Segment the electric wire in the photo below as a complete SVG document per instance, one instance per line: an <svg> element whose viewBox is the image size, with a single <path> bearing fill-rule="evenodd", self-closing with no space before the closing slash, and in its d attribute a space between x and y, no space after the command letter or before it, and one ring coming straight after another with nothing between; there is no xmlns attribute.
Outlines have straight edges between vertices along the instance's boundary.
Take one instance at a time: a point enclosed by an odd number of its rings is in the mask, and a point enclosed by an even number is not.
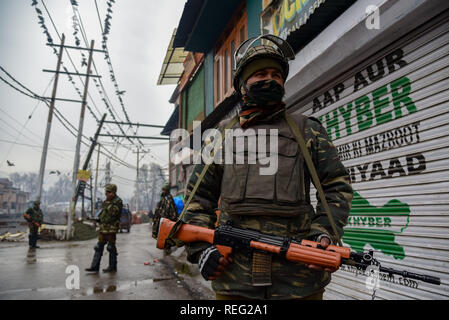
<svg viewBox="0 0 449 320"><path fill-rule="evenodd" d="M126 121L131 122L127 113L124 105L123 102L118 93L120 92L113 68L112 63L112 62L105 37L103 37L104 41L103 42L103 47L106 52L107 52L106 57L109 63L108 64L110 68L110 72L112 75L115 86L117 91L117 95L120 103L122 107L122 110L125 115ZM98 5L96 0L95 1L95 5L101 31L104 36L104 30L102 26L99 10ZM138 139L137 139L142 146L143 146L142 140ZM137 129L134 134L137 135ZM130 128L132 127L131 125Z"/></svg>
<svg viewBox="0 0 449 320"><path fill-rule="evenodd" d="M103 91L102 90L100 94L100 91L97 86L97 89L100 95L104 94L103 99L104 104L105 102L106 107L114 120L117 122L117 118L120 122L121 121L120 117L119 117L117 112L114 107L100 78L97 81L94 77L94 82L98 81ZM85 29L83 24L81 15L77 7L75 10L76 5L75 7L71 1L72 5L72 9L74 13L74 16L78 19L79 23L78 25L80 28L81 33L86 46L88 46L88 42ZM95 70L97 74L99 73L97 68L95 62L94 58L92 58L92 62ZM123 135L127 135L119 124L117 124L119 128ZM117 115L117 117L114 114L114 110ZM117 138L117 142L121 141ZM128 140L130 140L129 137Z"/></svg>
<svg viewBox="0 0 449 320"><path fill-rule="evenodd" d="M78 130L72 123L63 116L55 106L54 109L55 113L54 114L58 121L75 137L77 137ZM106 151L101 151L102 154L110 158L114 161L128 168L135 169L135 167L119 158L115 154L109 150L105 148L102 149ZM29 89L23 85L21 86L32 94L25 94L34 99L38 99L39 96ZM9 128L10 126L13 130L18 131L16 129L6 122L4 121ZM89 147L89 144L82 140L82 144ZM50 107L49 103L45 100L43 100L46 105ZM81 136L85 139L90 140L89 138L84 135ZM71 126L74 131L68 128L67 124ZM31 138L26 136L27 139L34 140ZM15 121L17 119L11 118ZM32 132L33 135L37 135L36 134ZM4 110L1 111L5 112Z"/></svg>
<svg viewBox="0 0 449 320"><path fill-rule="evenodd" d="M61 42L62 38L59 33L52 17L46 5L45 4L44 0L41 0L42 3L55 31ZM67 48L64 48L65 51L72 65L76 72L77 73L79 73L77 69ZM97 122L98 124L99 120L98 118L95 114L90 107L89 104L86 104L86 107ZM101 113L95 103L95 102L89 92L87 92L88 95L98 113L102 114ZM84 85L84 83L81 76L79 74L78 76L82 84ZM81 93L80 93L78 88L74 87L80 96L81 97L82 97ZM109 131L108 134L110 134Z"/></svg>
<svg viewBox="0 0 449 320"><path fill-rule="evenodd" d="M107 156L109 157L116 162L120 164L129 168L133 168L133 166L127 163L116 157L114 153L113 153L107 149L103 149L109 154ZM61 39L61 37L52 18L50 13L43 0L41 0L46 12L49 17L54 29L60 39ZM78 72L70 55L70 54L66 48L65 50L74 69ZM97 121L98 123L98 119L91 109L88 107L89 110L94 117ZM90 95L91 94L88 94L94 105L96 107L95 103ZM80 76L80 80L83 84L83 82ZM96 108L97 110L98 112L98 108ZM104 154L105 155L103 151L102 154ZM69 131L73 134L70 130Z"/></svg>
<svg viewBox="0 0 449 320"><path fill-rule="evenodd" d="M119 164L135 170L135 167L121 160L120 158L116 157L114 153L105 148L102 149L106 152L101 151L102 154L111 157L109 158ZM61 118L62 114L58 111L55 115L58 120L64 125L69 132L75 136L77 131L75 127L66 119L65 120L74 130L76 132L72 132L67 126ZM59 38L61 39L50 13L43 0L41 0L44 7ZM69 52L65 49L71 63L75 70L78 71L74 64ZM99 112L98 108L89 93L89 97L93 104L98 113ZM90 109L88 105L88 108L93 117L98 121L98 119L91 109ZM128 116L124 107L122 103L123 110L127 119L129 120ZM118 147L120 143L116 144L116 151ZM131 140L130 141L134 146L135 144ZM81 84L83 81L80 76ZM85 141L82 143L86 145ZM103 90L104 88L103 84L102 86ZM32 2L37 2L36 0ZM119 98L120 102L122 100ZM105 152L109 154L107 155L105 153ZM75 89L77 89L76 87L75 85ZM98 8L97 4L96 5ZM113 73L113 68L112 71ZM79 94L79 90L78 91Z"/></svg>

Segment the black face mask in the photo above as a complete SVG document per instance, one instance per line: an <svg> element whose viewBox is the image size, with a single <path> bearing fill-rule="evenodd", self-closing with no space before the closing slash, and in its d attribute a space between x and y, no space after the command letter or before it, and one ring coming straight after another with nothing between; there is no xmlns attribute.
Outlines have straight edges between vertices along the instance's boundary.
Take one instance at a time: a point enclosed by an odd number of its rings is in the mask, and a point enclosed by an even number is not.
<svg viewBox="0 0 449 320"><path fill-rule="evenodd" d="M245 92L242 97L244 104L246 108L250 107L269 108L273 106L277 106L282 103L282 99L285 93L284 87L274 80L270 79L266 80L263 80L252 83L249 87L243 86Z"/></svg>

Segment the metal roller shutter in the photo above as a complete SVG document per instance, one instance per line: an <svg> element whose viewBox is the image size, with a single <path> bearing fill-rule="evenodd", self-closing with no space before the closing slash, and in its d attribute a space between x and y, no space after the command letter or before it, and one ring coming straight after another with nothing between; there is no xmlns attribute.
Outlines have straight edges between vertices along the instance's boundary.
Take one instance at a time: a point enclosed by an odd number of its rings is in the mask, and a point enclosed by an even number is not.
<svg viewBox="0 0 449 320"><path fill-rule="evenodd" d="M350 215L343 239L345 245L356 251L373 249L376 257L383 266L440 277L443 284L439 286L395 276L393 280L381 276L379 286L375 292L375 299L449 299L449 293L449 60L449 23L446 15L415 31L410 39L400 39L380 52L362 66L357 66L334 83L323 88L300 108L304 114L319 118L338 149L341 159L350 172L355 194ZM325 299L372 299L373 289L366 285L367 277L350 268L342 268L333 274L332 280L325 292Z"/></svg>

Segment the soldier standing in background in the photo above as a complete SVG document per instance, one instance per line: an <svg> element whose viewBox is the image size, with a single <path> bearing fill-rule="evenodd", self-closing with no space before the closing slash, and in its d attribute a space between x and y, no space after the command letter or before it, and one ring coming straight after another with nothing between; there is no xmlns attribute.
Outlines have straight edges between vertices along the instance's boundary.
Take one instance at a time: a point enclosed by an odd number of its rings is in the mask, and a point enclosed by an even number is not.
<svg viewBox="0 0 449 320"><path fill-rule="evenodd" d="M25 220L28 222L29 228L29 245L30 249L39 248L37 245L38 235L38 230L40 226L43 222L43 214L41 209L40 208L40 202L41 201L37 200L33 202L33 207L28 208L24 215Z"/></svg>
<svg viewBox="0 0 449 320"><path fill-rule="evenodd" d="M84 270L91 272L98 272L99 270L101 259L105 245L107 244L107 250L109 253L109 265L107 269L103 269L103 272L117 272L117 261L116 234L118 231L120 222L120 218L123 206L122 200L117 195L117 186L113 184L108 184L105 188L106 199L102 204L102 210L98 218L99 222L99 235L97 244L94 248L95 251L91 267Z"/></svg>
<svg viewBox="0 0 449 320"><path fill-rule="evenodd" d="M270 175L261 175L259 169L263 166L259 163L251 164L247 161L243 164L214 163L210 165L182 217L183 222L213 229L217 221L216 210L220 198L219 226L231 222L235 227L257 230L265 234L317 241L324 248L340 239L349 214L353 193L348 172L341 162L337 152L321 123L317 119L300 115L286 115L283 99L285 82L289 71L288 60L294 58L294 52L283 39L265 34L263 39L271 41L273 45L258 44L256 39L250 39L242 44L236 52L236 69L234 75L234 88L241 96L237 116L218 125L241 130L251 129L264 135L273 128L278 130L278 149L274 155L278 162L277 171ZM189 263L198 263L201 274L207 280L211 280L217 299L296 299L321 300L325 287L330 281L332 271L318 266L291 262L266 252L234 250L232 256L225 259L214 245L204 242L192 242L186 244ZM298 144L298 132L302 132L307 150L310 155L330 208L332 219L328 217L319 197L315 213L310 198L311 171L305 164L304 156ZM190 197L205 164L197 164L186 187L186 200ZM247 144L243 153L248 152ZM264 137L267 142L272 137Z"/></svg>
<svg viewBox="0 0 449 320"><path fill-rule="evenodd" d="M174 201L172 196L169 191L171 186L167 182L162 188L161 198L156 207L155 212L153 218L153 225L152 232L153 238L157 239L157 236L160 218L166 218L176 222L177 218L177 212L176 205Z"/></svg>
<svg viewBox="0 0 449 320"><path fill-rule="evenodd" d="M152 234L153 238L157 239L159 224L161 218L166 218L171 220L176 221L178 217L177 212L176 205L172 196L170 193L170 186L167 182L162 188L161 198L156 207L155 212L153 217L153 221ZM169 255L171 252L171 248L164 248L164 255Z"/></svg>

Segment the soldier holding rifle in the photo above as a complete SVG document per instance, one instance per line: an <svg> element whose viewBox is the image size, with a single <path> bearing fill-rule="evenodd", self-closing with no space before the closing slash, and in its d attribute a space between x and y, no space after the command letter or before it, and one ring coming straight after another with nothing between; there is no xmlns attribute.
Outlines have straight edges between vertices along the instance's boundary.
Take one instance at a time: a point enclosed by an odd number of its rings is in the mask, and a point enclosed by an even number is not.
<svg viewBox="0 0 449 320"><path fill-rule="evenodd" d="M183 222L213 229L217 221L215 210L220 202L219 226L229 223L239 228L256 230L265 234L317 241L323 248L340 242L350 209L353 193L348 172L341 162L337 152L321 123L317 119L300 115L286 115L283 99L285 82L289 71L288 59L294 59L294 52L284 40L269 34L245 41L235 53L236 67L233 81L234 87L241 97L238 107L238 116L221 124L221 128L242 129L244 133L251 128L257 133L261 129L278 129L278 171L271 175L260 175L261 163L248 163L248 145L244 146L245 164L211 163L198 185L197 181L206 164L196 165L187 186L185 198L193 196L181 218ZM230 258L224 258L213 244L203 242L186 243L189 262L198 263L203 278L213 281L212 286L218 299L322 299L324 289L330 281L332 270L311 264L295 263L263 251L253 250L249 253L244 250L234 250ZM323 196L318 197L316 211L311 204L310 186L315 177L321 182ZM315 169L315 175L306 163L302 148L307 149ZM299 146L298 131L305 140L304 147ZM234 157L237 151L234 143Z"/></svg>

